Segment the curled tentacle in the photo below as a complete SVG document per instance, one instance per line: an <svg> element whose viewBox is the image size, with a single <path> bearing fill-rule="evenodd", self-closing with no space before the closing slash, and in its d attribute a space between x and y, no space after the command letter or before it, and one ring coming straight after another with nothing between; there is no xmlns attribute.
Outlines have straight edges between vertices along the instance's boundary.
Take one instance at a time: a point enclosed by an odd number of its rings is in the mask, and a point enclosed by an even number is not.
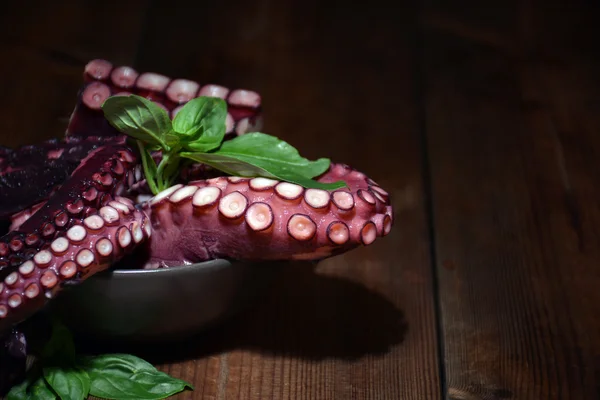
<svg viewBox="0 0 600 400"><path fill-rule="evenodd" d="M27 146L14 150L0 148L0 218L13 217L12 231L0 238L0 333L31 315L59 292L64 284L80 282L90 276L117 263L126 254L136 250L135 258L148 257L147 266L175 266L217 258L226 258L251 261L296 259L319 260L348 251L360 245L368 245L391 231L393 215L388 193L362 173L342 164L333 164L328 172L317 178L322 182L345 181L349 187L331 191L304 188L294 184L263 178L222 177L220 172L201 164L189 165L181 171L177 184L139 205L132 200L149 194L139 160L125 143L125 137L108 124L100 109L103 102L110 96L132 93L146 97L165 109L172 119L185 103L198 96L213 96L225 99L228 105L226 121L227 138L261 128L261 96L255 92L180 79L149 72L139 72L128 66L115 66L106 60L93 60L85 68L85 83L69 123L66 139L49 141L40 146ZM37 195L26 195L11 187L12 183L35 189L39 174L44 181ZM56 166L56 177L46 177L41 171L48 165ZM152 156L158 161L162 155L156 151ZM29 200L20 203L19 193Z"/></svg>
<svg viewBox="0 0 600 400"><path fill-rule="evenodd" d="M47 199L53 191L64 182L86 156L92 151L103 146L122 143L123 138L102 138L98 137L76 138L71 137L63 140L52 139L40 144L22 146L5 154L0 173L0 218L3 219Z"/></svg>
<svg viewBox="0 0 600 400"><path fill-rule="evenodd" d="M228 113L226 119L226 139L252 131L260 130L262 126L262 114L261 98L258 93L248 90L237 89L232 91L220 85L208 84L203 85L188 79L172 79L163 75L149 72L140 73L128 66L115 66L109 61L96 59L89 62L84 69L84 85L80 91L77 105L72 113L64 140L52 139L40 144L23 146L14 150L0 146L0 219L6 220L10 215L24 211L45 200L66 180L79 163L91 151L110 142L124 142L124 136L110 125L104 116L100 108L103 102L110 96L133 93L149 98L168 111L172 119L185 103L197 96L210 96L224 98L228 103Z"/></svg>
<svg viewBox="0 0 600 400"><path fill-rule="evenodd" d="M11 224L8 231L15 231L19 229L23 223L24 223L34 214L46 204L46 200L36 204L30 207L11 216Z"/></svg>
<svg viewBox="0 0 600 400"><path fill-rule="evenodd" d="M32 258L12 269L0 282L0 331L26 318L38 310L58 293L64 284L72 282L79 283L90 276L107 268L116 262L151 235L149 221L144 212L135 207L129 199L117 198L58 235L46 246L34 253Z"/></svg>
<svg viewBox="0 0 600 400"><path fill-rule="evenodd" d="M67 131L67 136L120 136L119 132L114 129L103 116L100 107L109 96L135 94L149 99L164 108L173 119L183 105L195 97L204 96L220 97L227 101L228 105L227 130L228 138L238 135L262 129L262 103L261 96L254 91L243 89L230 90L225 87L209 83L202 85L197 82L186 79L172 79L164 75L152 72L145 72L141 73L128 66L115 66L108 61L98 59L89 61L84 71L84 86L80 89L79 100L71 117Z"/></svg>
<svg viewBox="0 0 600 400"><path fill-rule="evenodd" d="M388 193L370 180L362 173L335 163L328 172L318 179L322 182L332 182L342 179L348 184L348 188L332 191L305 189L295 184L262 178L222 177L176 185L160 193L149 201L146 207L151 217L154 235L150 243L150 256L147 266L171 266L217 258L231 258L241 260L254 260L293 259L318 260L347 251L360 245L370 245L377 237L387 235L391 229L393 216Z"/></svg>
<svg viewBox="0 0 600 400"><path fill-rule="evenodd" d="M128 147L115 145L100 148L89 154L74 171L71 176L61 187L60 191L46 202L39 210L32 215L16 230L12 231L0 238L0 279L4 279L17 269L23 263L34 258L35 254L47 247L51 241L63 234L70 228L98 210L119 195L123 193L138 180L135 173L138 163L135 155Z"/></svg>

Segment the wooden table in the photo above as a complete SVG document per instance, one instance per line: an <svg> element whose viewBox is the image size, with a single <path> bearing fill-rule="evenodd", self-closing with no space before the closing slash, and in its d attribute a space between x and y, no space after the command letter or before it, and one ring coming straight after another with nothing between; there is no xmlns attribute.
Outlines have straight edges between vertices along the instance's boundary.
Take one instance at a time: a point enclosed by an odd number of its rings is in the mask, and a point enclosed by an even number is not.
<svg viewBox="0 0 600 400"><path fill-rule="evenodd" d="M397 218L391 235L370 245L320 263L315 272L291 266L248 312L182 346L151 348L152 359L166 372L194 383L197 389L178 398L211 399L596 399L600 397L600 167L600 94L598 30L599 5L592 1L427 1L422 4L399 2L392 8L383 2L237 1L221 2L126 1L119 5L109 2L13 2L0 12L0 113L3 145L15 146L62 135L80 85L83 66L91 58L104 58L142 70L257 90L263 95L266 118L265 131L291 142L308 158L326 156L361 169L391 192Z"/></svg>

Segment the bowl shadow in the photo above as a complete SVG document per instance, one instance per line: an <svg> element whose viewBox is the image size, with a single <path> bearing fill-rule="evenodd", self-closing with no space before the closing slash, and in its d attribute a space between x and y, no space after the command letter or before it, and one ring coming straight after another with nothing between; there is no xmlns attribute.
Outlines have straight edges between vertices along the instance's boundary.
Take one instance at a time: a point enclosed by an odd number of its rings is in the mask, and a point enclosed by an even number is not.
<svg viewBox="0 0 600 400"><path fill-rule="evenodd" d="M169 363L203 357L233 350L249 350L267 354L284 354L300 358L318 360L326 358L355 359L367 355L387 353L391 347L402 342L408 328L403 312L383 296L356 283L343 279L322 275L303 265L290 263L278 273L270 287L258 295L257 299L229 319L184 340L146 343L91 339L80 336L76 336L76 342L81 352L96 354L110 352L123 352L135 354L155 364Z"/></svg>

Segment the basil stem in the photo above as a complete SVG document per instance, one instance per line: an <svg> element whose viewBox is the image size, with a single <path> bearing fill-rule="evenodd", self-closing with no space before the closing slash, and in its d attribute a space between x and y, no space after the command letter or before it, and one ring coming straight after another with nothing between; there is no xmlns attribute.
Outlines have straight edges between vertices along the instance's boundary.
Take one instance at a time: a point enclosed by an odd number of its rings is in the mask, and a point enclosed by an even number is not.
<svg viewBox="0 0 600 400"><path fill-rule="evenodd" d="M159 191L161 191L165 189L164 181L163 172L169 160L169 154L163 154L162 159L158 166L157 172L158 186Z"/></svg>
<svg viewBox="0 0 600 400"><path fill-rule="evenodd" d="M137 140L136 142L139 149L145 176L149 187L154 195L158 194L159 192L158 188L155 181L156 177L156 164L151 156L140 140Z"/></svg>

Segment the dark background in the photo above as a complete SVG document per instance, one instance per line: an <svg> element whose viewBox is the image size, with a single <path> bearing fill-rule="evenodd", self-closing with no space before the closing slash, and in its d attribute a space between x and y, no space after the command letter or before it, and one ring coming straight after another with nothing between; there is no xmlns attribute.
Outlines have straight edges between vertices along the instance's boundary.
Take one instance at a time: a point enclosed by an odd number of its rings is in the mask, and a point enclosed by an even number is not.
<svg viewBox="0 0 600 400"><path fill-rule="evenodd" d="M597 162L600 151L598 1L471 1L386 2L238 0L234 1L147 1L11 2L0 9L0 112L2 145L15 146L61 136L75 101L86 61L100 57L135 69L259 91L264 99L265 132L283 138L308 158L327 157L362 170L391 193L396 216L392 234L370 245L320 263L314 272L291 265L249 312L184 344L142 350L163 370L194 383L197 390L179 397L202 399L432 399L596 399L600 397L600 311L599 223L600 173Z"/></svg>

